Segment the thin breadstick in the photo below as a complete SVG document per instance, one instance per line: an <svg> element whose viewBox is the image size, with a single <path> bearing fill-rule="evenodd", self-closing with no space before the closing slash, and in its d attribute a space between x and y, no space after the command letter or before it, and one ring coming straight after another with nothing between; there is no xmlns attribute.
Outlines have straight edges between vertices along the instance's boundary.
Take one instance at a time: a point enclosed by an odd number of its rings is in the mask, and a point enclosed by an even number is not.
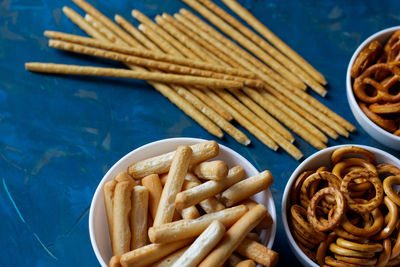
<svg viewBox="0 0 400 267"><path fill-rule="evenodd" d="M137 267L148 266L158 261L164 257L176 251L185 246L194 240L191 238L189 239L182 240L175 242L159 244L150 244L140 248L133 250L121 255L120 262L123 267L133 267L133 266Z"/></svg>
<svg viewBox="0 0 400 267"><path fill-rule="evenodd" d="M242 261L242 259L236 255L235 254L231 254L226 262L227 264L227 266L231 267L235 267L236 265Z"/></svg>
<svg viewBox="0 0 400 267"><path fill-rule="evenodd" d="M122 182L118 182L115 188L114 193L112 217L113 220L112 225L112 243L113 255L121 255L129 251L130 251L130 245L131 235L129 221L129 215L131 211L131 202L132 182L128 181L124 181Z"/></svg>
<svg viewBox="0 0 400 267"><path fill-rule="evenodd" d="M152 267L169 267L177 261L185 252L189 247L190 246L187 246L183 248L169 255L168 255L159 261L149 266Z"/></svg>
<svg viewBox="0 0 400 267"><path fill-rule="evenodd" d="M222 238L225 232L225 226L218 221L213 221L202 233L189 248L171 267L179 267L183 266L190 267L196 267L207 255L217 244Z"/></svg>
<svg viewBox="0 0 400 267"><path fill-rule="evenodd" d="M135 186L132 191L132 208L130 221L131 231L131 250L133 250L146 245L148 242L147 229L148 231L147 222L148 214L148 210L149 192L146 187L142 186Z"/></svg>
<svg viewBox="0 0 400 267"><path fill-rule="evenodd" d="M240 244L244 239L249 232L260 222L265 215L267 210L264 206L258 205L250 210L246 213L236 222L231 226L224 236L224 237L214 250L199 264L199 267L211 266L215 267L222 266L223 264Z"/></svg>
<svg viewBox="0 0 400 267"><path fill-rule="evenodd" d="M266 170L256 175L243 180L234 184L224 191L221 195L221 200L225 206L230 207L242 200L246 199L251 196L263 190L266 190L273 182L273 178L270 172Z"/></svg>
<svg viewBox="0 0 400 267"><path fill-rule="evenodd" d="M283 77L291 83L297 87L302 88L306 86L300 79L288 70L259 47L249 40L239 32L205 7L197 2L196 0L181 0L199 13L226 34L249 50L260 59L262 60L277 72Z"/></svg>
<svg viewBox="0 0 400 267"><path fill-rule="evenodd" d="M180 192L191 160L192 155L192 151L190 147L186 146L179 146L174 154L171 165L168 175L167 181L163 189L160 200L153 226L159 226L163 224L171 222L172 220L175 208L175 199L176 195Z"/></svg>
<svg viewBox="0 0 400 267"><path fill-rule="evenodd" d="M245 260L240 262L234 267L256 267L256 263L252 260Z"/></svg>
<svg viewBox="0 0 400 267"><path fill-rule="evenodd" d="M222 0L227 6L265 38L269 41L283 53L288 57L293 60L296 64L302 68L321 84L325 85L326 81L323 75L314 68L305 60L278 37L248 11L235 0Z"/></svg>
<svg viewBox="0 0 400 267"><path fill-rule="evenodd" d="M218 160L214 160L216 161L203 162L193 167L193 172L200 178L210 180L217 180L215 181L223 180L227 175L229 170L227 165L224 161Z"/></svg>
<svg viewBox="0 0 400 267"><path fill-rule="evenodd" d="M264 266L268 267L272 267L277 265L279 258L279 254L274 251L255 241L245 238L241 244L237 247L236 252L247 258L251 259Z"/></svg>
<svg viewBox="0 0 400 267"><path fill-rule="evenodd" d="M104 202L108 226L108 230L110 238L110 241L113 240L112 236L113 232L112 227L112 217L113 219L112 212L113 206L114 190L117 183L118 182L113 179L105 183L103 188L104 198Z"/></svg>
<svg viewBox="0 0 400 267"><path fill-rule="evenodd" d="M248 211L247 207L243 205L239 205L234 207L225 209L214 213L206 214L196 219L190 220L181 220L161 225L157 227L151 227L148 232L149 236L151 242L157 243L172 242L183 239L200 235L213 221L217 220L223 224L228 227L235 223L240 217Z"/></svg>
<svg viewBox="0 0 400 267"><path fill-rule="evenodd" d="M268 53L280 63L293 73L293 74L298 76L305 83L310 86L313 90L322 96L326 96L326 91L317 81L296 65L291 61L284 56L277 50L256 34L222 9L209 0L198 0L205 6L227 22L229 24L237 29L254 43Z"/></svg>
<svg viewBox="0 0 400 267"><path fill-rule="evenodd" d="M111 31L107 28L105 27L98 21L90 15L89 14L85 14L84 19L101 33L110 41L113 43L126 46L126 43L122 41Z"/></svg>
<svg viewBox="0 0 400 267"><path fill-rule="evenodd" d="M188 207L199 203L204 200L210 198L234 184L240 181L244 178L245 174L244 169L240 166L235 166L229 170L228 174L226 178L220 181L211 181L211 180L192 188L184 191L177 194L175 201L177 208L183 208Z"/></svg>
<svg viewBox="0 0 400 267"><path fill-rule="evenodd" d="M162 187L159 176L156 174L152 174L145 177L141 180L142 185L146 187L149 192L149 204L148 202L149 209L153 219L155 219L155 217L160 199L162 191Z"/></svg>
<svg viewBox="0 0 400 267"><path fill-rule="evenodd" d="M267 213L263 220L257 226L257 228L264 229L268 229L272 226L273 222L272 216L271 216L268 211ZM258 203L251 199L247 199L243 201L240 203L246 205L249 210L258 204Z"/></svg>
<svg viewBox="0 0 400 267"><path fill-rule="evenodd" d="M173 157L174 157L175 151L167 153L157 156L136 162L128 167L128 173L137 180L145 176L152 174L160 174L168 172L170 168ZM198 163L212 158L218 155L219 151L219 147L216 141L207 141L199 143L190 146L193 152L190 163L191 166Z"/></svg>
<svg viewBox="0 0 400 267"><path fill-rule="evenodd" d="M182 75L165 73L155 73L142 71L128 70L113 68L92 67L60 64L48 63L39 63L31 62L25 64L26 69L30 71L36 72L60 74L73 75L103 76L108 77L115 77L144 80L165 83L188 85L195 85L204 86L216 89L228 88L239 89L243 84L237 81L225 80L186 75Z"/></svg>

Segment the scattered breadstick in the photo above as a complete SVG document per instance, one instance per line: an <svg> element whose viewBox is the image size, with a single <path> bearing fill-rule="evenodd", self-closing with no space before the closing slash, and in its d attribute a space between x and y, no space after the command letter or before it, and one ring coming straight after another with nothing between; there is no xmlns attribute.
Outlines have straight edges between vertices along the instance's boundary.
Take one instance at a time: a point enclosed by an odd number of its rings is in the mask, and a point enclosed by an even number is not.
<svg viewBox="0 0 400 267"><path fill-rule="evenodd" d="M175 201L177 207L182 209L183 208L197 204L204 200L209 198L221 192L230 186L240 181L244 178L245 174L244 169L240 166L235 166L229 170L228 174L226 178L220 181L208 181L202 184L190 189L184 191L177 194Z"/></svg>
<svg viewBox="0 0 400 267"><path fill-rule="evenodd" d="M178 192L180 192L184 181L185 176L189 167L192 155L192 151L190 147L186 146L179 146L174 154L171 164L171 167L169 171L167 181L163 189L159 203L155 219L153 225L155 226L159 226L163 224L171 222L172 220L175 209L175 198Z"/></svg>
<svg viewBox="0 0 400 267"><path fill-rule="evenodd" d="M243 180L234 184L223 192L221 195L221 200L225 206L229 207L242 200L246 199L251 196L269 187L273 182L273 177L269 171L264 171L256 175Z"/></svg>
<svg viewBox="0 0 400 267"><path fill-rule="evenodd" d="M223 224L218 221L213 221L203 232L195 241L189 248L171 267L179 267L183 266L192 267L196 267L207 255L217 244L222 238L225 232L225 228Z"/></svg>
<svg viewBox="0 0 400 267"><path fill-rule="evenodd" d="M132 191L132 206L130 222L131 236L132 236L131 240L131 244L130 246L132 250L139 248L146 245L148 241L147 232L148 227L147 226L148 210L149 192L146 187L142 186L135 186Z"/></svg>
<svg viewBox="0 0 400 267"><path fill-rule="evenodd" d="M128 167L128 172L133 178L138 179L151 174L160 174L168 172L170 168L171 164L175 151L174 151L158 156L157 156L137 162ZM219 151L219 147L216 141L207 141L206 142L198 143L190 146L193 152L190 163L191 166L198 163L212 158L218 155Z"/></svg>
<svg viewBox="0 0 400 267"><path fill-rule="evenodd" d="M159 261L151 265L150 267L169 267L173 265L185 252L189 247L190 246L187 246L165 257Z"/></svg>
<svg viewBox="0 0 400 267"><path fill-rule="evenodd" d="M157 210L160 199L161 198L162 188L161 182L159 176L156 174L152 174L145 177L141 180L142 185L146 187L149 193L149 204L148 202L149 209L153 219L154 221Z"/></svg>
<svg viewBox="0 0 400 267"><path fill-rule="evenodd" d="M277 265L279 258L279 254L274 251L269 249L263 245L255 241L246 238L239 245L236 250L238 253L245 257L253 260L260 264L265 266L268 267L272 267Z"/></svg>
<svg viewBox="0 0 400 267"><path fill-rule="evenodd" d="M204 162L203 162L193 167L194 172L197 176L198 177L202 179L213 180L219 181L225 179L228 174L229 169L226 163L220 160L214 160L216 161Z"/></svg>
<svg viewBox="0 0 400 267"><path fill-rule="evenodd" d="M234 267L256 267L256 263L252 260L245 260L240 262Z"/></svg>
<svg viewBox="0 0 400 267"><path fill-rule="evenodd" d="M165 224L155 227L151 227L148 232L149 236L151 242L158 243L172 242L199 235L215 220L217 220L223 224L228 227L235 223L240 217L248 211L247 207L243 205L239 205L234 207L225 209L217 212L203 215L197 219L189 220L180 220Z"/></svg>
<svg viewBox="0 0 400 267"><path fill-rule="evenodd" d="M112 235L113 231L112 230L112 220L113 216L112 215L114 192L115 187L117 183L114 179L105 183L103 189L104 197L104 201L106 213L107 220L110 238L110 240L113 240Z"/></svg>
<svg viewBox="0 0 400 267"><path fill-rule="evenodd" d="M212 266L218 267L223 265L223 264L240 244L244 239L249 232L260 222L265 215L267 210L263 205L258 205L247 212L236 222L231 226L224 236L224 237L214 250L199 264L199 267Z"/></svg>
<svg viewBox="0 0 400 267"><path fill-rule="evenodd" d="M118 256L130 251L131 231L130 233L129 217L131 210L131 200L132 182L126 181L118 182L115 187L114 193L112 217L113 218L112 227L112 241L113 255Z"/></svg>

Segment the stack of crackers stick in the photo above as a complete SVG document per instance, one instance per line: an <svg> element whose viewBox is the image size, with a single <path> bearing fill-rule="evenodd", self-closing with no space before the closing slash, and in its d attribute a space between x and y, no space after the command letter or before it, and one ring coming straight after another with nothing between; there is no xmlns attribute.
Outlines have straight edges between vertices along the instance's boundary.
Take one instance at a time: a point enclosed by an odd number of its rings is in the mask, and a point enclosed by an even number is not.
<svg viewBox="0 0 400 267"><path fill-rule="evenodd" d="M253 28L255 32L209 0L182 0L233 40L229 39L186 8L171 16L165 13L156 17L154 22L136 9L132 11L132 16L142 23L136 28L120 15L115 15L115 23L101 13L91 5L83 0L72 0L87 13L83 17L70 8L64 7L62 12L92 38L46 30L45 35L50 38L49 45L58 49L124 62L131 70L43 63L27 63L26 68L31 71L62 74L107 76L147 80L153 87L209 132L219 138L223 138L223 131L243 145L250 145L250 139L231 123L233 119L270 149L275 151L280 147L298 161L304 154L292 143L296 140L287 128L316 148L321 149L327 147L328 138L337 139L339 135L348 137L349 133L355 131L355 127L304 91L308 86L314 91L322 96L326 94L324 77L245 9L234 0L222 0L226 5Z"/></svg>
<svg viewBox="0 0 400 267"><path fill-rule="evenodd" d="M219 154L219 146L214 140L187 146L180 146L174 151L133 163L125 172L119 173L113 180L106 182L103 188L105 206L113 255L109 262L109 266L136 266L173 266L177 267L190 266L254 266L258 264L266 266L276 266L279 254L260 243L258 239L261 232L270 228L273 224L273 220L266 207L250 199L253 195L266 189L274 182L270 171L264 171L246 179L245 171L240 165L229 168L223 160L211 160Z"/></svg>

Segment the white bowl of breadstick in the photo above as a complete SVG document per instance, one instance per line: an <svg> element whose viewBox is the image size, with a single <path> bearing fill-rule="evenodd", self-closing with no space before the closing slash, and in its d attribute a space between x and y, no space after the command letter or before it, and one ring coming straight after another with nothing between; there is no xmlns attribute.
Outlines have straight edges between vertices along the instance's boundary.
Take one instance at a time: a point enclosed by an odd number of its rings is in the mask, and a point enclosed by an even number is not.
<svg viewBox="0 0 400 267"><path fill-rule="evenodd" d="M363 235L362 230L369 228L368 222L363 226L361 221L349 224L348 218L352 218L353 207L347 197L356 197L355 195L346 195L344 185L351 176L355 176L359 172L363 172L367 169L372 172L371 177L377 177L380 188L375 187L374 191L375 197L370 195L367 199L377 199L378 191L385 197L379 201L376 210L380 210L382 220L390 218L392 213L386 201L391 198L387 192L396 190L396 184L388 184L389 180L400 176L400 160L386 152L376 148L360 145L339 145L322 150L312 155L300 164L292 174L285 188L282 200L282 219L286 235L291 249L302 265L316 267L324 265L331 266L360 266L353 264L369 263L370 266L396 266L400 261L400 257L390 254L387 258L385 240L396 239L398 234L388 222L384 222L375 229L377 233ZM322 191L336 187L343 196L342 218L335 219L335 211L340 209L338 201L324 222L325 215L320 214L316 217L319 222L330 224L330 229L320 229L316 222L312 218L312 207L321 207L321 202L319 196ZM366 201L365 194L357 196L357 202ZM375 223L374 210L366 213ZM339 182L338 187L335 186L335 179ZM385 215L385 204L389 211ZM328 181L329 185L324 185L324 180ZM311 190L313 184L318 186ZM396 204L392 205L397 212ZM369 176L367 181L372 182ZM384 233L386 236L378 237ZM366 256L366 251L371 254ZM398 220L394 214L394 219ZM318 182L321 186L314 183Z"/></svg>
<svg viewBox="0 0 400 267"><path fill-rule="evenodd" d="M89 217L89 228L92 247L101 266L179 266L221 266L226 262L232 267L242 261L243 266L253 266L260 264L267 266L277 265L278 254L271 250L276 232L276 213L273 198L268 188L274 180L268 171L260 172L248 161L238 153L214 141L192 138L172 138L154 142L135 149L117 162L104 176L97 188L92 201Z"/></svg>
<svg viewBox="0 0 400 267"><path fill-rule="evenodd" d="M355 77L359 80L362 76L367 74L367 70L377 65L376 62L383 62L387 61L390 65L389 59L381 59L386 52L378 52L385 50L384 46L394 33L400 30L400 26L396 26L377 32L365 40L357 49L354 53L349 63L346 75L346 85L348 101L353 114L364 130L377 141L393 149L400 150L400 138L399 113L393 113L371 110L371 107L379 108L387 105L386 100L382 101L380 100L373 104L370 103L374 102L373 98L374 92L367 92L367 85L365 87L366 96L362 99L370 101L366 102L355 96L354 87L355 89ZM369 63L365 61L361 63L361 59L366 56L367 60L375 54L378 56ZM391 104L392 105L396 104L398 110L398 101ZM371 52L367 57L367 51ZM400 94L398 91L396 95ZM375 77L370 75L368 76Z"/></svg>

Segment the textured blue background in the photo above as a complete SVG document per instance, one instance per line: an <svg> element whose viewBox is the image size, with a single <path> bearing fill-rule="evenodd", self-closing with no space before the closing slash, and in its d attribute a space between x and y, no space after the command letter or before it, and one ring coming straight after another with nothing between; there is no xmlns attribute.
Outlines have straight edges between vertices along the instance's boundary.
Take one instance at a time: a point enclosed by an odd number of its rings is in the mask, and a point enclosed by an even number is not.
<svg viewBox="0 0 400 267"><path fill-rule="evenodd" d="M0 6L0 233L0 265L27 266L97 266L97 261L91 247L88 232L88 211L91 199L98 183L107 170L120 158L130 151L146 143L164 138L184 136L215 139L185 115L166 99L143 82L100 78L75 78L33 74L24 70L24 61L41 61L76 64L119 66L118 64L57 51L47 47L47 41L41 33L45 30L55 30L83 34L61 12L62 6L66 4L78 10L71 2L43 0L2 0ZM383 147L373 140L359 127L349 109L345 95L345 73L350 56L362 40L379 30L400 24L400 1L293 0L245 1L241 2L272 30L324 74L329 82L328 96L321 101L358 127L358 133L351 135L350 139L341 138L336 142L330 141L330 145L349 143L365 144L381 148L397 156L400 154ZM278 231L274 247L281 255L280 266L286 266L298 264L291 253L281 224L280 211L281 196L288 178L298 163L283 152L273 153L251 135L252 145L248 147L240 146L230 136L218 141L237 151L251 161L259 170L270 169L276 179L272 191L278 213ZM185 5L177 0L169 1L122 0L118 1L90 1L99 9L110 17L118 13L131 20L130 11L135 7L151 17L162 12L173 13ZM316 151L297 137L297 144L307 157Z"/></svg>

